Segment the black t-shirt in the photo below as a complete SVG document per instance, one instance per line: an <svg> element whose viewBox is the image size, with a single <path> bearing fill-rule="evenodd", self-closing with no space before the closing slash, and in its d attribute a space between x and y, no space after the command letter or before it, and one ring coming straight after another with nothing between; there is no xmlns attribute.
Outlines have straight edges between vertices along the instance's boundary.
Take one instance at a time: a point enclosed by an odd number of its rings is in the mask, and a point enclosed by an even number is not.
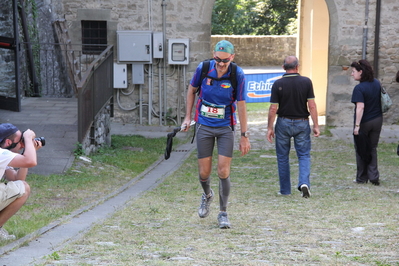
<svg viewBox="0 0 399 266"><path fill-rule="evenodd" d="M309 78L299 75L301 74L296 73L291 74L284 74L282 78L275 81L272 87L272 91L270 101L272 103L279 104L277 114L282 117L294 118L307 118L309 114L307 103L309 99L315 99L312 82Z"/></svg>
<svg viewBox="0 0 399 266"><path fill-rule="evenodd" d="M380 82L376 79L372 82L366 81L362 82L355 86L354 90L353 90L351 102L355 104L356 102L360 102L364 103L364 110L362 118L361 123L364 123L372 120L378 117L382 116L381 103L381 93ZM355 119L356 117L356 104L355 106Z"/></svg>

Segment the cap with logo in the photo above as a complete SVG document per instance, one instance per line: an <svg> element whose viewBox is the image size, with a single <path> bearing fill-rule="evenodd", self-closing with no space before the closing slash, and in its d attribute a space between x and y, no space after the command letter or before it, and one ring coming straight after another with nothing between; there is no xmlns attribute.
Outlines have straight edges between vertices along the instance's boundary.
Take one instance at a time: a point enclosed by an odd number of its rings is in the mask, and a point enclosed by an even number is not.
<svg viewBox="0 0 399 266"><path fill-rule="evenodd" d="M224 40L222 40L217 43L214 50L216 52L225 52L230 54L234 54L234 48L233 44L228 41Z"/></svg>

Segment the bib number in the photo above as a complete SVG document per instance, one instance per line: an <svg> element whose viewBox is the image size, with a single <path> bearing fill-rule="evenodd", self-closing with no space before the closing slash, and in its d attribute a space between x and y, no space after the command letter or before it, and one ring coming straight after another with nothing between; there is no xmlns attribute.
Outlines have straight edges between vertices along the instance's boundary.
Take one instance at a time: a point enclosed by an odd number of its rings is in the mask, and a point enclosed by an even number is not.
<svg viewBox="0 0 399 266"><path fill-rule="evenodd" d="M201 115L211 118L224 119L225 115L225 107L223 106L208 106L204 104L202 104L201 107Z"/></svg>

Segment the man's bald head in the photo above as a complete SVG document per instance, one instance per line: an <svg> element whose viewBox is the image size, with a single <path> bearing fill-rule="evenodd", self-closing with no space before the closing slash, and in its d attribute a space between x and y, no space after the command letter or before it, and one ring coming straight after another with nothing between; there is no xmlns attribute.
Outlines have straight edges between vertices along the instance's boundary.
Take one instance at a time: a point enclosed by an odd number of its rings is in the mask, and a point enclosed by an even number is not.
<svg viewBox="0 0 399 266"><path fill-rule="evenodd" d="M299 65L299 62L297 57L295 56L287 56L284 61L283 68L286 70L292 70L296 69Z"/></svg>

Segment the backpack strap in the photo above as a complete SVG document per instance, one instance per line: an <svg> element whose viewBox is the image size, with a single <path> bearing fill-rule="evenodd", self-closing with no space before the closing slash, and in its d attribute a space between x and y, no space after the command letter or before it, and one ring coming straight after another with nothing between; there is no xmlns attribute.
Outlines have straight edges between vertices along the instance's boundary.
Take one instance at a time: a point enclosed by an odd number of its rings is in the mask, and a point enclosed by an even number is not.
<svg viewBox="0 0 399 266"><path fill-rule="evenodd" d="M195 92L198 96L200 94L201 86L202 82L204 78L210 78L214 80L230 80L231 83L233 88L233 93L234 95L237 87L237 65L235 62L231 62L231 68L230 77L226 78L216 78L208 76L210 61L215 59L208 59L204 61L203 62L203 63L201 71L201 79L200 77L201 83Z"/></svg>
<svg viewBox="0 0 399 266"><path fill-rule="evenodd" d="M203 61L203 63L201 71L201 82L195 93L198 95L200 94L201 87L203 79L206 78L209 70L210 62L211 59L210 59Z"/></svg>
<svg viewBox="0 0 399 266"><path fill-rule="evenodd" d="M230 77L230 81L232 85L233 89L233 91L234 95L237 87L237 64L235 62L231 62L232 69L231 70Z"/></svg>

